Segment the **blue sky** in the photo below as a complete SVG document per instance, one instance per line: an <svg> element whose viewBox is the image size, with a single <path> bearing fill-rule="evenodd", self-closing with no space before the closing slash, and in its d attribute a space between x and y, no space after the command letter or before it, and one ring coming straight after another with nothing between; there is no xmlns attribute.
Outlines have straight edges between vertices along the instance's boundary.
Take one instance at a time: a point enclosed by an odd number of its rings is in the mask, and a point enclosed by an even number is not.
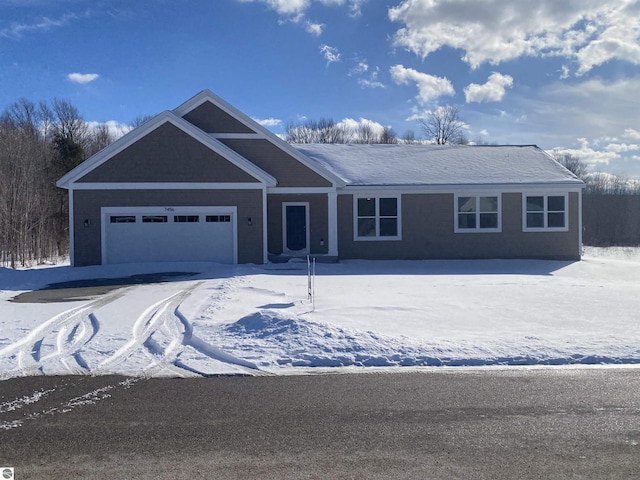
<svg viewBox="0 0 640 480"><path fill-rule="evenodd" d="M417 119L442 105L455 105L465 123L468 139L503 144L536 144L545 149L575 154L590 164L593 170L640 178L640 0L526 0L191 0L0 0L0 110L23 97L37 102L60 98L70 100L89 121L127 124L139 116L173 109L206 87L279 134L287 123L308 119L332 118L336 121L367 122L392 127L400 137L409 129L421 136Z"/></svg>

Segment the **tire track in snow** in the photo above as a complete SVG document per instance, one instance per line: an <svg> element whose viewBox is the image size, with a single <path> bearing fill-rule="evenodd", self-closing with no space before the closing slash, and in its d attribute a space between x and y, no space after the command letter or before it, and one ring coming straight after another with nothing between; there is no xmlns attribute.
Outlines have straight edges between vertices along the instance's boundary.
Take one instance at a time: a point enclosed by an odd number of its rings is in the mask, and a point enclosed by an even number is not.
<svg viewBox="0 0 640 480"><path fill-rule="evenodd" d="M149 364L140 372L148 376L164 371L181 376L187 374L203 376L208 374L195 367L190 366L179 358L188 346L209 358L232 365L238 370L253 375L266 375L255 364L233 356L216 347L212 346L193 334L193 327L179 310L180 304L203 282L198 282L167 297L151 305L138 317L132 328L132 338L109 357L101 363L95 373L99 374L113 372L116 367L126 362L128 358L141 353L147 357Z"/></svg>
<svg viewBox="0 0 640 480"><path fill-rule="evenodd" d="M82 315L75 323L63 325L60 329L57 336L57 351L51 356L59 356L59 360L69 373L88 373L89 367L82 357L81 352L82 347L91 341L99 331L99 322L93 313L90 313L86 316Z"/></svg>
<svg viewBox="0 0 640 480"><path fill-rule="evenodd" d="M45 369L56 369L52 365L59 361L63 372L74 374L84 374L89 373L88 367L81 355L81 349L86 344L96 335L99 329L99 323L93 311L110 303L124 295L126 289L120 289L90 302L70 309L60 313L39 325L21 339L0 349L0 357L9 356L16 356L18 368L0 375L0 380L17 376L39 375L45 373ZM43 351L53 345L53 350L49 354Z"/></svg>

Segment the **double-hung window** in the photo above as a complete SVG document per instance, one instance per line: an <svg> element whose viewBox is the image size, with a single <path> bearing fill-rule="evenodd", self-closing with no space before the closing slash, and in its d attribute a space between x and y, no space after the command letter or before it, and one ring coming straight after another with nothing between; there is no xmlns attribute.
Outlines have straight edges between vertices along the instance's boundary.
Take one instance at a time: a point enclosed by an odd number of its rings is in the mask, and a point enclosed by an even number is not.
<svg viewBox="0 0 640 480"><path fill-rule="evenodd" d="M567 209L568 199L566 194L560 195L534 195L524 194L523 203L523 231L568 231L568 226Z"/></svg>
<svg viewBox="0 0 640 480"><path fill-rule="evenodd" d="M400 240L400 197L355 197L354 202L355 216L354 235L356 240Z"/></svg>
<svg viewBox="0 0 640 480"><path fill-rule="evenodd" d="M456 205L455 233L476 232L501 232L501 195L456 195L455 200Z"/></svg>

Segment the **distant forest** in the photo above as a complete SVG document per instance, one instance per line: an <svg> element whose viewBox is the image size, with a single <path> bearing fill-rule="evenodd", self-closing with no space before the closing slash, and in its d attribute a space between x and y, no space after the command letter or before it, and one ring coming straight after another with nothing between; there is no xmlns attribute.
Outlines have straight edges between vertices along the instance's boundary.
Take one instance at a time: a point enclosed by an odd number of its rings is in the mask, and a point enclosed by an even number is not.
<svg viewBox="0 0 640 480"><path fill-rule="evenodd" d="M107 125L86 122L72 102L58 99L48 102L35 103L26 99L22 99L7 107L0 117L0 265L15 268L65 256L68 252L69 240L67 191L56 187L54 182L89 157L117 139ZM399 139L391 128L363 122L350 126L327 119L287 125L285 139L291 143L384 143L388 144L439 143L478 143L468 141L460 131L456 110L452 126L440 118L429 118L421 123L422 130L430 140L418 140L410 130ZM555 159L586 181L586 195L640 195L640 182L602 173L588 173L586 164L573 155L559 155ZM599 233L597 241L602 244L617 244L618 238L605 235L604 221L612 222L611 212L593 207L593 211L602 211L601 218L590 216L590 231ZM640 244L640 238L636 237L637 226L630 226L619 237L623 244ZM150 117L146 116L134 119L128 128L137 127ZM629 222L628 208L631 203L625 202L621 221ZM632 217L640 219L640 212L635 212Z"/></svg>
<svg viewBox="0 0 640 480"><path fill-rule="evenodd" d="M44 102L34 103L24 98L8 106L0 116L0 211L0 264L14 268L66 255L68 251L68 207L67 192L55 186L55 181L90 156L116 140L106 124L90 126L70 102L56 99L49 103Z"/></svg>

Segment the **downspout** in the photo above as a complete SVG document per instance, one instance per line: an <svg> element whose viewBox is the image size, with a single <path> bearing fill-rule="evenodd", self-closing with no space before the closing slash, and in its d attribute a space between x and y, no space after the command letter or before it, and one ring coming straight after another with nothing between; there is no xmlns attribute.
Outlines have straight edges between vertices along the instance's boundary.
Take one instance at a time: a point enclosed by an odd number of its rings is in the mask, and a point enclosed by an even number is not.
<svg viewBox="0 0 640 480"><path fill-rule="evenodd" d="M75 233L74 203L74 191L72 186L69 186L68 192L69 212L69 250L70 262L71 268L75 266Z"/></svg>
<svg viewBox="0 0 640 480"><path fill-rule="evenodd" d="M581 259L584 251L583 240L583 213L582 211L583 207L582 196L583 192L583 188L580 188L578 195L578 209L579 209L578 213L579 235L578 239L579 257Z"/></svg>
<svg viewBox="0 0 640 480"><path fill-rule="evenodd" d="M263 210L262 215L263 219L262 224L263 246L263 264L268 263L268 233L267 204L267 185L263 183L262 188L262 202Z"/></svg>

